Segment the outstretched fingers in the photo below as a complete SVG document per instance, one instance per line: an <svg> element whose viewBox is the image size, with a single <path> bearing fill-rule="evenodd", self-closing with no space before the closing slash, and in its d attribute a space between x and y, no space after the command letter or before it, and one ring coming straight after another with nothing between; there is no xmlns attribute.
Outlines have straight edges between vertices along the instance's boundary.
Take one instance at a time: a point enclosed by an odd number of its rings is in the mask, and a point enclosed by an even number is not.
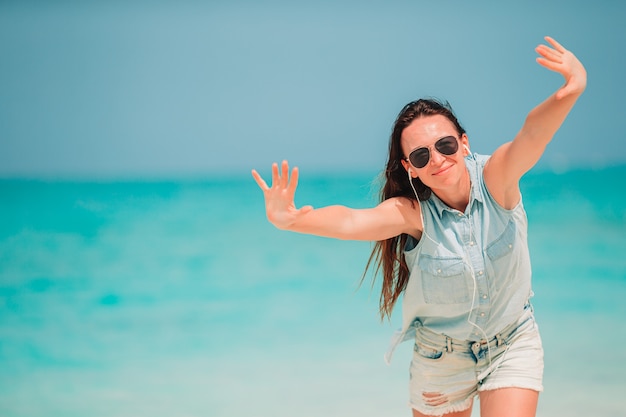
<svg viewBox="0 0 626 417"><path fill-rule="evenodd" d="M567 50L559 43L556 40L549 36L545 36L544 38L547 42L551 44L554 49L561 53L565 53Z"/></svg>
<svg viewBox="0 0 626 417"><path fill-rule="evenodd" d="M255 181L261 189L264 192L269 190L269 188L267 184L257 171L253 168L251 172Z"/></svg>
<svg viewBox="0 0 626 417"><path fill-rule="evenodd" d="M535 50L541 56L537 58L537 63L553 71L557 72L561 72L561 68L563 63L563 53L551 48L546 45L538 45Z"/></svg>
<svg viewBox="0 0 626 417"><path fill-rule="evenodd" d="M536 60L537 63L548 69L556 72L560 72L559 70L562 63L553 59L539 57Z"/></svg>
<svg viewBox="0 0 626 417"><path fill-rule="evenodd" d="M299 171L297 167L294 167L292 170L291 177L288 183L287 191L291 194L294 195L298 184L299 175Z"/></svg>
<svg viewBox="0 0 626 417"><path fill-rule="evenodd" d="M283 161L280 166L276 163L272 163L272 183L270 187L256 170L252 169L252 175L264 194L265 201L266 213L268 220L277 227L281 229L286 229L290 227L304 214L312 210L313 206L305 206L299 209L296 208L294 201L295 192L297 187L299 174L298 169L294 167L290 176L288 161Z"/></svg>
<svg viewBox="0 0 626 417"><path fill-rule="evenodd" d="M272 166L272 188L273 188L278 185L280 177L277 163L273 163Z"/></svg>
<svg viewBox="0 0 626 417"><path fill-rule="evenodd" d="M537 62L544 66L548 67L549 69L557 71L557 65L563 64L566 57L564 56L569 53L564 47L551 37L547 36L546 35L545 39L551 46L543 44L538 45L534 50L542 57L537 58Z"/></svg>
<svg viewBox="0 0 626 417"><path fill-rule="evenodd" d="M251 172L254 179L260 188L265 192L273 189L278 190L283 190L294 195L298 182L298 168L294 167L290 176L288 163L286 160L281 163L280 169L277 163L272 163L272 183L270 187L258 172L254 168Z"/></svg>
<svg viewBox="0 0 626 417"><path fill-rule="evenodd" d="M536 52L544 58L551 61L558 62L562 62L562 53L559 52L545 45L540 45L536 47Z"/></svg>
<svg viewBox="0 0 626 417"><path fill-rule="evenodd" d="M281 170L280 187L283 189L287 188L289 183L289 166L287 161L283 159L281 166Z"/></svg>
<svg viewBox="0 0 626 417"><path fill-rule="evenodd" d="M536 51L540 56L536 60L538 64L550 70L561 74L565 80L565 84L556 92L556 98L560 99L571 94L580 94L585 89L586 83L586 72L582 63L578 60L574 54L566 49L560 43L546 35L545 39L550 46L542 44L536 47Z"/></svg>

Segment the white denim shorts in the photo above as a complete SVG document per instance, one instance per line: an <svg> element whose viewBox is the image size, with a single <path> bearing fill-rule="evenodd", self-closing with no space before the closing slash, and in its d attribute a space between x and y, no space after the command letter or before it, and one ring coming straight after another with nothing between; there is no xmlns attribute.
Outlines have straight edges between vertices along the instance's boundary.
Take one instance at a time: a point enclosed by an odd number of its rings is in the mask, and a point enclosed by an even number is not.
<svg viewBox="0 0 626 417"><path fill-rule="evenodd" d="M410 367L410 406L425 415L438 415L465 410L472 406L472 399L481 391L515 387L542 392L543 366L543 349L538 327L534 319L532 308L527 308L522 317L488 341L462 341L438 334L422 327L417 329L413 358Z"/></svg>

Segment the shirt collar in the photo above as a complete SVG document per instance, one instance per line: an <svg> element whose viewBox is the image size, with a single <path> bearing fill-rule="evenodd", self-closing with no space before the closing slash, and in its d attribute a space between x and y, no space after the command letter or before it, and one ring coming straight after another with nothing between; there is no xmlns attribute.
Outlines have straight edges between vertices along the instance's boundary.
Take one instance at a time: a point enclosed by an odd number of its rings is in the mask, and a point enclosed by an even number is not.
<svg viewBox="0 0 626 417"><path fill-rule="evenodd" d="M465 164L470 176L471 185L470 188L470 200L468 206L471 208L474 201L482 203L483 201L483 196L480 190L480 183L478 175L478 166L474 154L471 154L464 158ZM432 192L430 200L434 205L439 216L442 217L444 211L454 212L457 211L448 206Z"/></svg>

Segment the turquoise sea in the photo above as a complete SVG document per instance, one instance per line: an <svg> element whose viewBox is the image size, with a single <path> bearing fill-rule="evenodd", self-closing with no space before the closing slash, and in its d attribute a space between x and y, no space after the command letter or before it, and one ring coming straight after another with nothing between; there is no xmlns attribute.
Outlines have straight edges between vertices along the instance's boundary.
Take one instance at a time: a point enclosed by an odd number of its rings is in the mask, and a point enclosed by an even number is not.
<svg viewBox="0 0 626 417"><path fill-rule="evenodd" d="M399 315L381 323L377 316L378 285L370 286L371 275L359 290L358 285L372 245L366 242L346 242L276 231L265 219L262 195L246 172L239 178L166 181L57 181L0 179L0 415L6 417L212 416L408 416L407 387L411 345L403 344L388 367L382 359L392 333L399 324ZM545 352L545 390L540 397L538 416L626 416L626 166L593 170L580 170L563 173L531 172L523 181L524 202L529 216L535 311L543 337ZM301 177L296 203L318 206L335 203L365 208L375 200L374 174Z"/></svg>

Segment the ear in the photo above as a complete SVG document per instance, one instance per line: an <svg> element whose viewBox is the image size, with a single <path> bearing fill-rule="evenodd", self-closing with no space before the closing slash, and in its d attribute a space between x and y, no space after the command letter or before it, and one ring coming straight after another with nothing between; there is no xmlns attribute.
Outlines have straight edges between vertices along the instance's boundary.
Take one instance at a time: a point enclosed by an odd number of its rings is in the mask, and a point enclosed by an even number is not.
<svg viewBox="0 0 626 417"><path fill-rule="evenodd" d="M404 159L402 159L401 162L404 168L407 172L412 178L416 178L413 175L413 171L409 162Z"/></svg>
<svg viewBox="0 0 626 417"><path fill-rule="evenodd" d="M461 137L461 142L464 152L463 151L463 156L467 156L471 154L470 148L469 146L469 142L468 138L466 134L463 134Z"/></svg>

